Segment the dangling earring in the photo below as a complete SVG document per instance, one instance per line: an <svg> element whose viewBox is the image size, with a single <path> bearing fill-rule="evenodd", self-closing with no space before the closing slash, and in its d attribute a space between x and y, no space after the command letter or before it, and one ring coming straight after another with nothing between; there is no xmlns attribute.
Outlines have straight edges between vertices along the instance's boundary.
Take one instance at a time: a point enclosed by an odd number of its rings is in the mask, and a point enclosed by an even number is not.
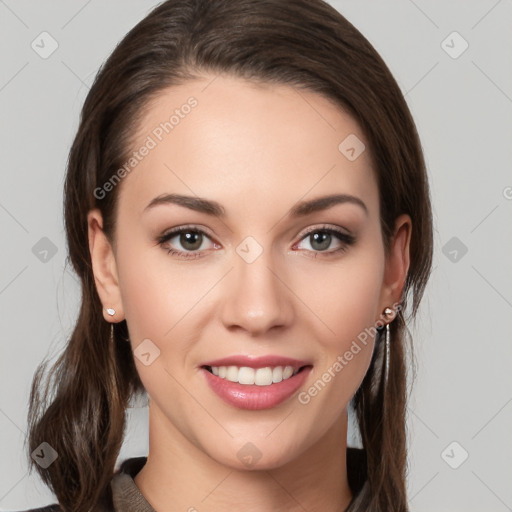
<svg viewBox="0 0 512 512"><path fill-rule="evenodd" d="M385 372L385 384L387 384L389 372L390 349L390 322L387 322L385 330L385 357L386 361ZM393 312L392 308L386 307L384 311L384 315L387 316L391 315Z"/></svg>
<svg viewBox="0 0 512 512"><path fill-rule="evenodd" d="M114 343L114 322L111 322L111 326L110 341L112 343ZM115 314L115 310L112 308L108 308L106 309L107 313L111 316L114 316ZM130 343L130 339L125 337L121 336L121 339L126 342Z"/></svg>
<svg viewBox="0 0 512 512"><path fill-rule="evenodd" d="M114 341L113 323L111 323L110 342L111 343L115 342ZM111 316L114 316L115 314L115 310L112 308L108 308L106 309L107 313Z"/></svg>

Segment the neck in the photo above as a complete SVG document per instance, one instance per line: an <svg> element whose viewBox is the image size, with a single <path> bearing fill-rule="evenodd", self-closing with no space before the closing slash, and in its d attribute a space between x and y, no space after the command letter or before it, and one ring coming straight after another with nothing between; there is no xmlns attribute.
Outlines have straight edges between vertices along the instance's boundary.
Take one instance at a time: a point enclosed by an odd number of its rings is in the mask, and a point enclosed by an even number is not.
<svg viewBox="0 0 512 512"><path fill-rule="evenodd" d="M219 512L231 509L242 509L248 512L270 512L284 510L291 512L307 511L337 512L344 511L353 497L348 484L346 465L347 414L346 409L331 428L323 437L290 462L276 468L244 470L228 467L212 459L175 429L153 405L149 414L149 452L146 464L133 480L152 507L159 512L196 511L207 509L211 512Z"/></svg>

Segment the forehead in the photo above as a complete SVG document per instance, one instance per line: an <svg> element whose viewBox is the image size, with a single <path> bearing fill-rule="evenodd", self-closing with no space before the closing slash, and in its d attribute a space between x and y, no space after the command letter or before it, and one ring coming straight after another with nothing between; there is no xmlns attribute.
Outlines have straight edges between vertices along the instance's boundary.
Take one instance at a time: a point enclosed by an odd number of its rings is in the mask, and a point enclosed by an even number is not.
<svg viewBox="0 0 512 512"><path fill-rule="evenodd" d="M262 215L262 210L281 209L298 201L336 192L355 195L363 199L371 213L378 208L378 192L371 159L363 133L357 122L337 105L319 94L285 85L259 84L234 77L210 75L163 91L146 106L131 150L138 153L137 160L121 184L120 203L128 203L131 211L141 214L145 207L155 196L165 193L178 193L214 199L224 205L228 216L235 216L242 205L246 214Z"/></svg>

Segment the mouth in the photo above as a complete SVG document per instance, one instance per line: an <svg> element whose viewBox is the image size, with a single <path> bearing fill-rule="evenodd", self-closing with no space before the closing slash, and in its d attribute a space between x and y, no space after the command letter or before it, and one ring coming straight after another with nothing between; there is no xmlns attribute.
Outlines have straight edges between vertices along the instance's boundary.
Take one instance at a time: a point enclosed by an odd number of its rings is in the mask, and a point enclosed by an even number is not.
<svg viewBox="0 0 512 512"><path fill-rule="evenodd" d="M225 380L243 385L269 386L289 379L301 372L310 365L306 365L298 367L289 365L283 366L269 366L258 368L254 368L246 366L237 366L233 365L227 366L216 366L204 365L203 368L215 376Z"/></svg>
<svg viewBox="0 0 512 512"><path fill-rule="evenodd" d="M244 356L237 356L209 362L200 366L199 368L211 390L226 403L240 409L258 410L272 408L291 398L305 382L314 365L294 359L275 356L252 358Z"/></svg>

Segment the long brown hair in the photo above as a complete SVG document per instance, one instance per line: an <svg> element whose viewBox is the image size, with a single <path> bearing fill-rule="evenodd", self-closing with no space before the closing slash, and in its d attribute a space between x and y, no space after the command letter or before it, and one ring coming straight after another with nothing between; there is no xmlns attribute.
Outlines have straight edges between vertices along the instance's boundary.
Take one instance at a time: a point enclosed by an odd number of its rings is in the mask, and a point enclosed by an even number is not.
<svg viewBox="0 0 512 512"><path fill-rule="evenodd" d="M131 396L144 389L135 366L129 343L117 341L128 334L125 320L114 327L115 343L109 343L110 324L104 321L101 304L95 286L88 243L87 214L93 208L101 209L105 233L114 244L118 186L99 200L93 191L109 180L128 158L135 127L149 101L168 86L180 84L205 72L224 73L252 80L290 85L322 94L352 114L363 130L374 165L379 186L381 226L387 251L395 220L402 212L411 215L413 229L410 250L410 266L402 299L402 308L391 325L391 353L387 386L383 381L381 330L369 370L352 401L367 459L367 480L350 507L350 512L406 511L406 433L407 369L405 341L409 339L406 323L415 316L431 270L432 258L432 216L425 163L415 124L401 92L390 71L368 40L342 15L322 0L167 0L158 6L126 35L100 69L82 108L79 127L69 155L65 185L64 211L69 258L82 284L81 307L76 325L64 351L48 372L46 362L40 365L33 378L29 408L29 454L44 441L55 449L59 457L45 470L28 458L65 510L89 511L108 490L124 435L125 412Z"/></svg>

